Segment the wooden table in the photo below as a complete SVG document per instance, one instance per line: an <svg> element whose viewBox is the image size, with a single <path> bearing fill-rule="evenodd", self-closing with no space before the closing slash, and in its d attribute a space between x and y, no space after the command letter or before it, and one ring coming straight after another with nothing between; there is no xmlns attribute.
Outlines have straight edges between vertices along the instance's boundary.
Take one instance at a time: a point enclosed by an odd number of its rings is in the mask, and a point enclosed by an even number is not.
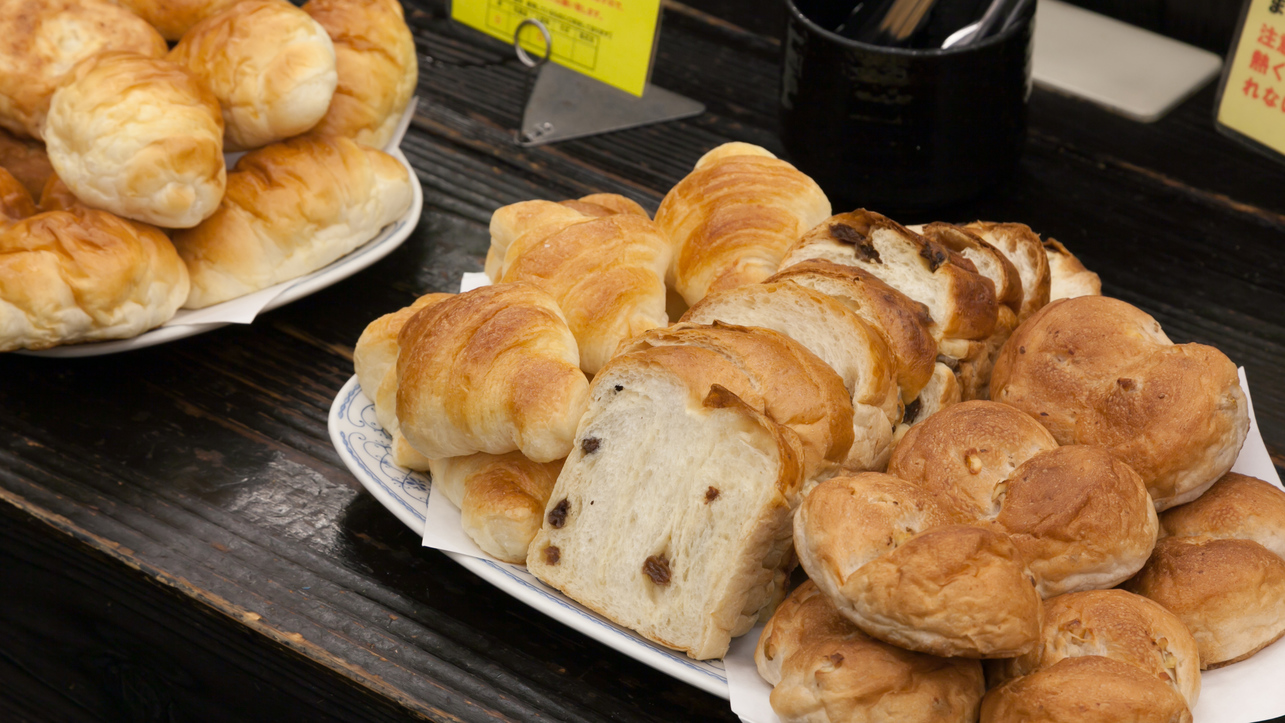
<svg viewBox="0 0 1285 723"><path fill-rule="evenodd" d="M754 142L774 150L778 43L682 5L667 4L654 82L704 102L709 112L690 120L532 149L513 146L530 76L517 64L469 66L508 57L508 48L449 23L441 6L413 3L407 9L421 51L420 111L403 145L425 188L425 211L412 239L387 259L342 283L255 321L167 345L115 356L62 361L5 355L0 369L0 720L406 720L734 720L724 701L673 680L579 635L490 587L417 539L358 487L327 439L326 415L333 397L350 375L352 346L366 323L426 292L455 290L461 271L479 270L488 243L487 222L496 206L531 198L561 199L603 190L626 194L651 209L703 152L728 139ZM1061 240L1103 276L1105 290L1154 314L1174 340L1213 343L1247 370L1263 435L1279 466L1285 452L1285 168L1213 133L1210 88L1158 123L1142 126L1080 102L1037 91L1031 98L1031 129L1019 174L1005 191L949 218L1019 220Z"/></svg>

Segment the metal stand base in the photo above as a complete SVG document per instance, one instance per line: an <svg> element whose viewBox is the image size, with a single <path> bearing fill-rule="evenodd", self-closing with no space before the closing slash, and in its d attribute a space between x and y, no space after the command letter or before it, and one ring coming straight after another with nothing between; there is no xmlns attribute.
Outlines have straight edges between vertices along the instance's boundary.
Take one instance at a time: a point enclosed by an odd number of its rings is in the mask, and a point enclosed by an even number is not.
<svg viewBox="0 0 1285 723"><path fill-rule="evenodd" d="M542 66L526 106L518 144L525 146L533 146L694 116L706 110L703 104L648 83L641 98L550 62Z"/></svg>

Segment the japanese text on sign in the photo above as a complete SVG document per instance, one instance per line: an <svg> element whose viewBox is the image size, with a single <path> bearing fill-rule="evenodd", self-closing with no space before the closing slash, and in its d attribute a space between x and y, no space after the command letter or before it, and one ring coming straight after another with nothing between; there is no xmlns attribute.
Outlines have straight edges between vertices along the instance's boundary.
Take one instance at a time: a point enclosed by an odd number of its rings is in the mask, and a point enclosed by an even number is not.
<svg viewBox="0 0 1285 723"><path fill-rule="evenodd" d="M531 19L540 21L548 31L552 42L549 54L552 61L641 97L647 81L659 14L659 0L452 0L452 18L504 41L512 43L521 22ZM523 48L538 58L545 54L543 37L534 27L525 27L520 38Z"/></svg>
<svg viewBox="0 0 1285 723"><path fill-rule="evenodd" d="M1225 126L1241 133L1281 153L1285 153L1285 17L1282 12L1285 0L1252 0L1239 41L1231 58L1218 110L1218 121Z"/></svg>

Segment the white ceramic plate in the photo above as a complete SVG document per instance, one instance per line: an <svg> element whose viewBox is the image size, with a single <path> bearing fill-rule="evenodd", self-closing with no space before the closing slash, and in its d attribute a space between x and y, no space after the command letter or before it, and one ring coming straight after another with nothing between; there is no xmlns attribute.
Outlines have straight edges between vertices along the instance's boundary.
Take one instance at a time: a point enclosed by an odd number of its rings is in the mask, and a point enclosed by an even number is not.
<svg viewBox="0 0 1285 723"><path fill-rule="evenodd" d="M650 642L586 609L530 575L524 567L443 551L452 559L496 587L545 614L618 651L684 682L723 698L728 698L727 680L722 660L696 661ZM355 375L341 389L331 407L328 423L332 443L351 472L376 499L416 534L423 536L426 506L431 482L427 475L400 468L391 462L390 438L378 424L373 404L362 392Z"/></svg>
<svg viewBox="0 0 1285 723"><path fill-rule="evenodd" d="M400 161L409 171L413 196L411 206L403 216L387 226L372 240L322 269L279 285L281 291L256 312L261 314L285 305L332 285L364 269L386 256L402 244L414 230L422 211L423 192L415 171L398 147L413 116L416 100L412 99L386 151ZM180 310L166 324L132 338L61 346L39 351L19 350L13 353L33 356L54 357L85 357L111 354L149 347L208 332L229 325L229 321L183 324L183 317L198 313L205 316L237 303L237 298L227 302L196 311ZM238 157L244 154L229 154Z"/></svg>

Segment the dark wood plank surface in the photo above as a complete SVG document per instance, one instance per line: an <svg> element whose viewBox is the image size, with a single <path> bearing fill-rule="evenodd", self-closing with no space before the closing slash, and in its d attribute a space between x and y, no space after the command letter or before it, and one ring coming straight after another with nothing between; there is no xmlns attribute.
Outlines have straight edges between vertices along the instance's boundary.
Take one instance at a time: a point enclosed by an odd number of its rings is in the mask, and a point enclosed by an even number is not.
<svg viewBox="0 0 1285 723"><path fill-rule="evenodd" d="M367 322L429 291L455 290L461 272L481 269L490 212L499 205L532 198L558 199L598 191L622 192L651 209L703 152L726 140L746 140L780 151L775 131L778 44L686 5L668 4L653 81L706 103L710 111L690 120L532 149L512 145L531 77L519 65L467 66L509 57L505 46L448 22L443 6L413 2L407 8L421 54L420 111L403 146L425 189L425 211L406 245L363 273L255 321L159 347L116 356L71 360L0 357L0 564L7 594L0 597L0 718L19 720L222 720L265 717L320 720L735 720L724 703L585 638L495 590L435 551L430 551L356 485L329 443L325 417L336 391L351 375L351 347ZM1063 241L1104 277L1105 290L1154 313L1174 340L1213 343L1247 368L1260 425L1278 467L1285 459L1285 251L1285 168L1216 134L1211 125L1212 89L1207 89L1157 124L1139 125L1081 102L1036 91L1031 100L1031 132L1018 176L999 195L942 217L1017 219Z"/></svg>

